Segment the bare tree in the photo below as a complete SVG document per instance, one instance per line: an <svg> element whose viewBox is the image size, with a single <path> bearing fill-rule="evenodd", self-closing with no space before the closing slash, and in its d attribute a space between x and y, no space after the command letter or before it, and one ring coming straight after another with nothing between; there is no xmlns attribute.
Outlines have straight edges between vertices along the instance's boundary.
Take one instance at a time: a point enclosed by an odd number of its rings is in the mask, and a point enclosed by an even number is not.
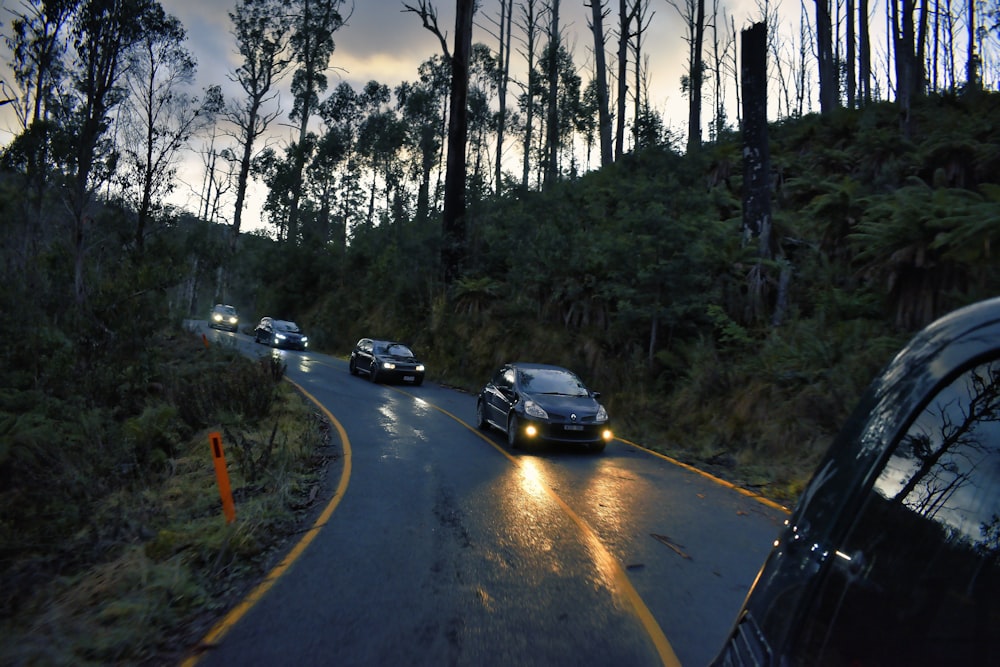
<svg viewBox="0 0 1000 667"><path fill-rule="evenodd" d="M528 79L523 84L523 90L521 98L525 113L524 133L522 146L523 150L521 187L527 189L529 180L535 115L535 107L534 98L536 91L536 57L541 23L546 13L545 9L539 6L539 0L526 0L518 5L521 11L518 23L524 34L522 41L523 47L522 55L525 59Z"/></svg>
<svg viewBox="0 0 1000 667"><path fill-rule="evenodd" d="M504 148L508 119L508 109L507 94L510 81L510 61L512 49L513 5L513 0L499 0L500 7L499 18L495 20L489 19L497 28L497 32L495 36L498 41L498 49L496 59L498 70L497 79L498 109L496 113L496 147L494 169L495 192L499 195L502 184L502 168Z"/></svg>
<svg viewBox="0 0 1000 667"><path fill-rule="evenodd" d="M561 37L559 23L560 0L549 0L549 20L546 71L547 84L546 125L543 179L544 184L548 186L554 183L558 170L557 158L560 146L559 121L559 54L561 47Z"/></svg>
<svg viewBox="0 0 1000 667"><path fill-rule="evenodd" d="M609 94L607 80L607 69L603 21L609 14L609 10L605 10L605 2L601 0L590 0L584 4L592 9L588 24L593 36L595 61L594 83L595 81L598 112L598 128L602 167L610 165L614 161L611 132L611 117L609 105Z"/></svg>
<svg viewBox="0 0 1000 667"><path fill-rule="evenodd" d="M246 97L231 104L224 114L235 127L235 136L240 152L235 206L229 249L234 253L240 231L251 166L255 153L257 141L280 114L278 109L266 111L264 106L277 97L274 87L288 71L292 62L288 52L289 26L283 3L279 0L238 0L235 11L230 13L238 51L244 61L229 77L240 85Z"/></svg>
<svg viewBox="0 0 1000 667"><path fill-rule="evenodd" d="M24 8L34 12L17 15L11 22L12 36L7 38L7 43L12 52L13 60L14 79L20 90L20 100L9 100L23 129L43 118L52 93L64 74L61 60L66 50L66 44L61 35L80 0L58 0L44 3L23 3Z"/></svg>
<svg viewBox="0 0 1000 667"><path fill-rule="evenodd" d="M635 19L635 11L637 11L637 4L629 5L627 0L619 0L619 16L617 62L616 126L615 139L615 160L622 158L624 147L625 123L625 113L628 89L627 81L629 40L631 36L632 24Z"/></svg>
<svg viewBox="0 0 1000 667"><path fill-rule="evenodd" d="M74 294L76 305L82 305L86 296L84 267L88 244L88 222L93 194L111 175L113 147L105 140L109 127L109 114L122 100L120 89L126 57L148 28L147 16L154 4L146 0L129 0L121 2L108 2L104 0L89 0L82 5L75 16L73 34L75 50L74 69L71 73L76 109L75 126L69 129L77 135L69 192L69 207L72 213L72 246L74 254Z"/></svg>
<svg viewBox="0 0 1000 667"><path fill-rule="evenodd" d="M638 143L639 126L648 106L645 94L648 90L645 74L644 66L648 64L648 58L643 58L643 41L644 35L650 24L654 13L649 13L649 0L634 0L634 20L635 26L629 46L633 59L634 92L633 97L633 135Z"/></svg>
<svg viewBox="0 0 1000 667"><path fill-rule="evenodd" d="M688 46L687 75L681 88L687 92L689 99L688 130L687 150L692 153L701 147L701 117L703 76L705 69L704 60L705 0L684 0L683 7L675 0L669 0L683 21L685 31L684 40Z"/></svg>
<svg viewBox="0 0 1000 667"><path fill-rule="evenodd" d="M290 38L290 44L296 69L293 74L292 91L295 99L290 119L298 122L298 138L293 148L293 165L288 216L288 239L294 244L298 238L298 218L299 204L303 189L303 177L310 146L315 141L309 137L308 125L319 104L319 94L327 89L326 73L335 46L333 38L334 33L341 28L349 17L342 16L340 12L345 0L298 0L295 6L294 28Z"/></svg>
<svg viewBox="0 0 1000 667"><path fill-rule="evenodd" d="M454 49L454 56L449 53L446 39L437 26L437 12L428 0L420 0L416 6L404 4L405 10L419 15L425 27L438 37L446 58L452 62L452 81L449 108L448 148L445 183L445 194L442 230L443 234L441 254L442 275L445 285L451 284L459 276L465 254L465 195L467 124L467 103L472 43L473 21L475 10L475 0L457 0Z"/></svg>
<svg viewBox="0 0 1000 667"><path fill-rule="evenodd" d="M222 109L221 91L217 88L210 92L204 106L199 106L197 99L190 98L184 89L192 84L196 66L194 59L184 45L186 34L177 18L166 14L160 6L153 6L148 19L150 27L142 36L129 60L125 82L128 94L121 108L119 127L124 139L122 145L124 170L118 174L124 195L136 209L136 220L134 242L137 255L143 254L146 231L154 208L174 187L175 163L180 150L196 130Z"/></svg>
<svg viewBox="0 0 1000 667"><path fill-rule="evenodd" d="M830 13L830 0L815 0L816 14L816 38L819 75L819 93L821 113L830 113L838 106L839 94L839 78L833 52L833 35L832 21Z"/></svg>

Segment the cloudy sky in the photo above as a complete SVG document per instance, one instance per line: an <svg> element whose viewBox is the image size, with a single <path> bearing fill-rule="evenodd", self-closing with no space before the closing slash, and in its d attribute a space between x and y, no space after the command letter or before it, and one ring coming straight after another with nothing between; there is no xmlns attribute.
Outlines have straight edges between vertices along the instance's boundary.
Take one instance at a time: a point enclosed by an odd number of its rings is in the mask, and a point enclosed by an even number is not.
<svg viewBox="0 0 1000 667"><path fill-rule="evenodd" d="M347 23L335 36L336 47L332 60L328 91L332 91L342 80L358 89L372 79L393 87L399 82L416 80L418 64L441 52L437 37L422 26L418 15L403 11L403 0L354 0L354 9ZM226 77L239 63L235 50L228 13L234 8L234 0L161 0L165 9L181 20L188 33L188 46L198 61L197 91L215 83L222 85L228 97L239 94ZM680 92L679 81L685 70L686 51L682 23L675 8L666 0L651 0L651 17L645 48L649 60L650 104L663 115L668 125L677 132L686 132L686 103ZM562 0L560 13L565 37L584 81L589 80L592 63L592 40L587 24L589 9L583 0ZM473 40L497 47L488 29L499 15L499 0L480 0ZM439 15L439 27L446 33L450 48L453 43L455 0L435 0ZM748 27L755 12L752 0L729 0L730 5L747 9L728 9L734 18L737 30ZM21 129L7 107L0 107L0 145L6 144ZM292 99L287 90L279 96L282 115L278 122L286 122ZM259 196L251 201L244 219L250 221L259 219ZM1 74L9 83L9 53L0 49L3 54ZM182 205L191 197L188 189L182 188L171 200ZM276 128L277 135L271 141L281 144L290 133L288 127ZM4 34L9 34L10 14L3 12ZM516 69L524 59L515 52L512 65ZM17 0L0 0L4 7L14 7ZM200 158L195 157L190 162L200 166ZM191 181L197 184L199 177L192 174Z"/></svg>

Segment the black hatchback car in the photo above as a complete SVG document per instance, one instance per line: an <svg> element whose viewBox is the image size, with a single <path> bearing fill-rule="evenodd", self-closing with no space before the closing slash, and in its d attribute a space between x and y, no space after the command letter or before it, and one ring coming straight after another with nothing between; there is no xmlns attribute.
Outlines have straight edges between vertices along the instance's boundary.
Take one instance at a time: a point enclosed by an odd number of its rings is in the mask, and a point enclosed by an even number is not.
<svg viewBox="0 0 1000 667"><path fill-rule="evenodd" d="M515 448L542 441L581 445L597 452L602 451L613 437L607 411L598 401L600 394L589 390L576 374L559 366L531 363L509 363L498 369L479 393L476 405L476 421L479 428L484 430L492 426L506 433L509 445Z"/></svg>
<svg viewBox="0 0 1000 667"><path fill-rule="evenodd" d="M419 386L424 382L425 366L408 346L399 342L366 338L362 338L356 344L350 356L349 370L352 375L365 374L373 382L399 381Z"/></svg>
<svg viewBox="0 0 1000 667"><path fill-rule="evenodd" d="M910 342L871 384L814 474L754 583L715 665L1000 665L1000 334L1000 298L963 308L933 323Z"/></svg>
<svg viewBox="0 0 1000 667"><path fill-rule="evenodd" d="M269 345L276 348L306 350L308 346L308 338L301 330L295 322L267 317L263 317L254 331L255 342Z"/></svg>

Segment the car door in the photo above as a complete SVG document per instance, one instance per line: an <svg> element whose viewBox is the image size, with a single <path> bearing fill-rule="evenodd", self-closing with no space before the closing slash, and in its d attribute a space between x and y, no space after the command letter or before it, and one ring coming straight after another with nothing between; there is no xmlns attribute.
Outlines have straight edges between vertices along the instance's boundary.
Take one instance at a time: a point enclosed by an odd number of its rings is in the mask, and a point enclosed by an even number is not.
<svg viewBox="0 0 1000 667"><path fill-rule="evenodd" d="M488 406L488 419L501 427L505 428L509 412L513 402L514 390L514 369L508 365L497 370L488 386L487 396Z"/></svg>
<svg viewBox="0 0 1000 667"><path fill-rule="evenodd" d="M357 344L355 366L365 372L370 372L372 360L373 341L369 339L363 339Z"/></svg>
<svg viewBox="0 0 1000 667"><path fill-rule="evenodd" d="M802 664L904 665L1000 664L1000 644L994 640L1000 633L1000 385L1000 360L989 360L962 371L933 394L885 459L844 537L836 544L791 654Z"/></svg>

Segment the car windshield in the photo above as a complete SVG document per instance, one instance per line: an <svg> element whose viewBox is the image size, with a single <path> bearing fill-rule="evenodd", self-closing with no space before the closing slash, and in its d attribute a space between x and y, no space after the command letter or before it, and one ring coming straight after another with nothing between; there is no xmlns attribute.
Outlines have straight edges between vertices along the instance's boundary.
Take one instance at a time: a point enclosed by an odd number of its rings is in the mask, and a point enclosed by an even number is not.
<svg viewBox="0 0 1000 667"><path fill-rule="evenodd" d="M559 369L520 369L519 374L521 387L526 391L539 394L551 394L582 397L588 395L588 391L578 377L568 371Z"/></svg>
<svg viewBox="0 0 1000 667"><path fill-rule="evenodd" d="M235 315L236 311L234 307L230 306L217 306L215 311L231 315Z"/></svg>
<svg viewBox="0 0 1000 667"><path fill-rule="evenodd" d="M414 355L412 351L405 345L398 343L391 343L385 347L384 352L390 355L401 357L413 357Z"/></svg>
<svg viewBox="0 0 1000 667"><path fill-rule="evenodd" d="M299 333L299 328L296 323L289 321L279 321L274 321L274 328L278 330L290 332L295 333Z"/></svg>

